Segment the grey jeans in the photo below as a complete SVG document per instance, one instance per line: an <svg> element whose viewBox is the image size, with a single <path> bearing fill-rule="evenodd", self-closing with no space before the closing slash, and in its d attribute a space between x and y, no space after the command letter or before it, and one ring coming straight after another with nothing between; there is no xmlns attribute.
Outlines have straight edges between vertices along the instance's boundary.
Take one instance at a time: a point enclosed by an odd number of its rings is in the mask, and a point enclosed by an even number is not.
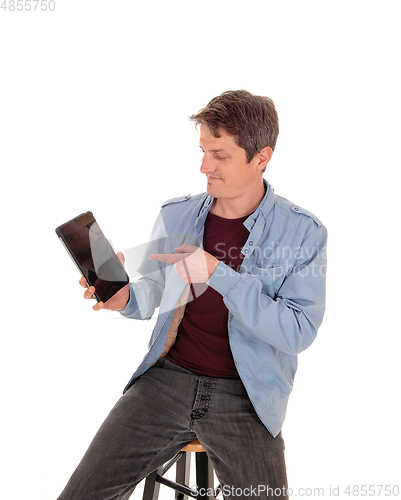
<svg viewBox="0 0 401 500"><path fill-rule="evenodd" d="M197 375L163 358L138 379L134 385L120 398L96 434L86 453L58 500L125 500L129 498L137 483L168 460L193 439L198 438L205 449L223 489L224 499L254 498L285 499L287 486L283 439L281 433L275 438L269 433L256 414L240 379L215 378Z"/></svg>

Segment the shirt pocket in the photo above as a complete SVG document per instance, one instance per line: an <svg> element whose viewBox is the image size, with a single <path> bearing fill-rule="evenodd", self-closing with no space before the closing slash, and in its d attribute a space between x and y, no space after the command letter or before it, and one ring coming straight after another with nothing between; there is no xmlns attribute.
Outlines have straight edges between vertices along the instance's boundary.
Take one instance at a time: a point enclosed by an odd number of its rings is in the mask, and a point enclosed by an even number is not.
<svg viewBox="0 0 401 500"><path fill-rule="evenodd" d="M262 285L262 291L271 297L276 298L278 292L285 278L284 273L284 268L280 265L276 266L264 267L263 268L255 265L251 269L250 275L257 277L261 281Z"/></svg>

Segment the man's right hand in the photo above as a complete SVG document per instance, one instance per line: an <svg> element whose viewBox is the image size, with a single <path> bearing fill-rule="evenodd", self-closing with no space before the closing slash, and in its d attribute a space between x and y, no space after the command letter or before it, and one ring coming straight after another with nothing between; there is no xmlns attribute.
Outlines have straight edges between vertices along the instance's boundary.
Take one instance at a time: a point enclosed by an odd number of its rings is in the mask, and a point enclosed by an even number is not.
<svg viewBox="0 0 401 500"><path fill-rule="evenodd" d="M116 311L124 309L129 300L130 295L129 288L129 283L122 288L106 302L98 302L93 306L93 310L96 311L103 309L114 311ZM83 295L85 299L92 299L96 300L94 296L95 291L95 287L93 286L88 287L88 285L85 277L83 277L79 280L79 284L86 289ZM117 256L122 264L124 265L125 260L124 256L122 252L117 252Z"/></svg>

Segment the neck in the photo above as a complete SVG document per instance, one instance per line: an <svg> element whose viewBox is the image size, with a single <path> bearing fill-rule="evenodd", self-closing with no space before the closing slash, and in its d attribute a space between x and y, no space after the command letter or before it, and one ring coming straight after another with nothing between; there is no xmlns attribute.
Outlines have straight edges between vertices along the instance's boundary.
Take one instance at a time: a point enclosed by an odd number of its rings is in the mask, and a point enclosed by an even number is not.
<svg viewBox="0 0 401 500"><path fill-rule="evenodd" d="M259 188L238 197L228 199L224 198L215 198L212 206L210 212L215 215L228 219L234 219L243 217L252 213L256 210L264 198L266 190L263 181Z"/></svg>

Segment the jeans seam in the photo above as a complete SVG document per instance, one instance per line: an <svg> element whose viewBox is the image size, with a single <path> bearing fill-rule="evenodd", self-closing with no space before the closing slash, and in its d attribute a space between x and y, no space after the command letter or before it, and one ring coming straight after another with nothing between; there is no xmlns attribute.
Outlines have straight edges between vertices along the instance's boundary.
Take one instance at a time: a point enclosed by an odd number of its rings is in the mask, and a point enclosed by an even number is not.
<svg viewBox="0 0 401 500"><path fill-rule="evenodd" d="M172 440L169 442L170 443L158 451L156 455L150 460L149 460L147 464L143 467L139 476L142 476L142 472L146 470L152 462L156 460L158 456L159 456L166 450L171 447L172 444L180 433L176 433ZM154 470L156 470L157 466L156 468L152 468L152 470L148 472L149 473L144 476L143 475L143 479ZM175 454L171 456L173 456L177 453L173 453Z"/></svg>

